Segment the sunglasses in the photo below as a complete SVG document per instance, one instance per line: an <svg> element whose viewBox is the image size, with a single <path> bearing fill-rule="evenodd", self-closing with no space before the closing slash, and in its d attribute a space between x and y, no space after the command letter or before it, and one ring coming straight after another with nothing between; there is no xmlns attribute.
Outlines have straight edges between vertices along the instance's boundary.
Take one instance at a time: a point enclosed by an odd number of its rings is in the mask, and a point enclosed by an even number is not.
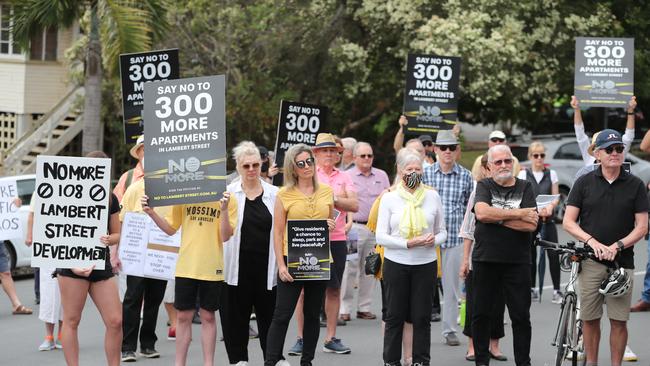
<svg viewBox="0 0 650 366"><path fill-rule="evenodd" d="M534 153L533 155L532 153L532 157L535 159L539 159L540 158L544 159L546 155L545 153L537 154L539 153Z"/></svg>
<svg viewBox="0 0 650 366"><path fill-rule="evenodd" d="M429 141L425 141L421 144L423 144L423 146L428 147L433 146L433 143Z"/></svg>
<svg viewBox="0 0 650 366"><path fill-rule="evenodd" d="M505 165L510 165L513 163L513 159L502 159L498 160L492 161L492 164L496 166Z"/></svg>
<svg viewBox="0 0 650 366"><path fill-rule="evenodd" d="M295 164L298 168L303 169L304 169L307 167L312 167L314 164L314 159L312 158L307 158L307 159L300 161L296 161Z"/></svg>
<svg viewBox="0 0 650 366"><path fill-rule="evenodd" d="M362 154L360 155L357 156L363 159L371 159L373 158L373 154Z"/></svg>
<svg viewBox="0 0 650 366"><path fill-rule="evenodd" d="M501 143L505 142L505 139L497 138L491 138L490 141L494 143Z"/></svg>
<svg viewBox="0 0 650 366"><path fill-rule="evenodd" d="M448 150L452 152L456 151L457 147L457 145L441 145L437 147L443 152Z"/></svg>
<svg viewBox="0 0 650 366"><path fill-rule="evenodd" d="M619 154L623 153L624 149L624 146L622 145L617 145L613 146L609 146L603 150L609 155L612 154L614 150Z"/></svg>
<svg viewBox="0 0 650 366"><path fill-rule="evenodd" d="M251 169L251 168L256 170L257 169L260 167L260 163L254 163L252 164L244 164L242 165L243 169L247 170Z"/></svg>

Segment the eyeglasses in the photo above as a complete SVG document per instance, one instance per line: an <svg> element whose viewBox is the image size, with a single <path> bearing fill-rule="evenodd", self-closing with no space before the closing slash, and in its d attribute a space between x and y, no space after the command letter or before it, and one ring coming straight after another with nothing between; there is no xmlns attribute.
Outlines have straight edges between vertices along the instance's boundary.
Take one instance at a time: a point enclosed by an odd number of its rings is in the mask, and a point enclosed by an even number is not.
<svg viewBox="0 0 650 366"><path fill-rule="evenodd" d="M502 159L498 160L492 161L492 164L496 166L505 165L510 165L513 163L513 159Z"/></svg>
<svg viewBox="0 0 650 366"><path fill-rule="evenodd" d="M254 163L252 164L244 164L242 165L243 169L247 170L251 169L251 168L256 170L257 169L260 167L260 163Z"/></svg>
<svg viewBox="0 0 650 366"><path fill-rule="evenodd" d="M457 147L457 145L441 145L437 147L443 152L448 150L452 152L456 151Z"/></svg>
<svg viewBox="0 0 650 366"><path fill-rule="evenodd" d="M540 153L542 154L534 153L536 154L532 154L532 156L534 159L538 159L540 158L544 159L546 155L544 154L546 153Z"/></svg>
<svg viewBox="0 0 650 366"><path fill-rule="evenodd" d="M490 141L494 143L501 143L505 142L505 139L497 138L491 138Z"/></svg>
<svg viewBox="0 0 650 366"><path fill-rule="evenodd" d="M421 143L424 145L422 146L428 147L433 146L433 143L429 141L425 141Z"/></svg>
<svg viewBox="0 0 650 366"><path fill-rule="evenodd" d="M363 159L371 159L373 158L373 154L362 154L360 155L357 156Z"/></svg>
<svg viewBox="0 0 650 366"><path fill-rule="evenodd" d="M614 146L609 146L603 150L609 155L612 154L614 150L619 154L623 153L624 149L624 146L622 145L612 145Z"/></svg>
<svg viewBox="0 0 650 366"><path fill-rule="evenodd" d="M300 161L296 161L295 164L298 168L303 169L307 168L305 167L310 167L314 165L314 159L312 158L307 158L307 159Z"/></svg>

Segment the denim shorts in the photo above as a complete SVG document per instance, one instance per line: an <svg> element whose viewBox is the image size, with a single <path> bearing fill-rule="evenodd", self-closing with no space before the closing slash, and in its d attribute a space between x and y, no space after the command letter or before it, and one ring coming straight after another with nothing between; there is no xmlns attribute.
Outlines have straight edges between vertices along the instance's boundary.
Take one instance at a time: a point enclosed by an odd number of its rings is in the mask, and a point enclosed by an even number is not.
<svg viewBox="0 0 650 366"><path fill-rule="evenodd" d="M0 272L9 272L10 270L10 259L6 245L4 242L0 242Z"/></svg>

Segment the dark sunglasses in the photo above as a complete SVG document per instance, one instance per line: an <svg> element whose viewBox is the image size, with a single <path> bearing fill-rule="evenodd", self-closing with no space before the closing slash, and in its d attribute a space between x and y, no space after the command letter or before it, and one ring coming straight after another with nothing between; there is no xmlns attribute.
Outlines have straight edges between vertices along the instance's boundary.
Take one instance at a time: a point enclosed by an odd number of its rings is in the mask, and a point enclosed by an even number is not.
<svg viewBox="0 0 650 366"><path fill-rule="evenodd" d="M362 154L360 155L357 156L363 159L367 159L365 158L369 159L373 158L373 154Z"/></svg>
<svg viewBox="0 0 650 366"><path fill-rule="evenodd" d="M312 158L307 158L307 159L300 161L296 161L295 164L298 168L303 169L307 168L305 167L310 167L314 165L314 159Z"/></svg>
<svg viewBox="0 0 650 366"><path fill-rule="evenodd" d="M251 164L243 164L242 166L245 170L254 169L258 169L260 167L260 163L255 163Z"/></svg>
<svg viewBox="0 0 650 366"><path fill-rule="evenodd" d="M535 160L536 159L540 158L544 159L546 155L544 154L546 153L537 154L539 153L536 153L532 154L532 156Z"/></svg>
<svg viewBox="0 0 650 366"><path fill-rule="evenodd" d="M505 142L505 139L497 138L491 138L490 141L494 143L501 143Z"/></svg>
<svg viewBox="0 0 650 366"><path fill-rule="evenodd" d="M497 160L492 162L492 164L496 166L505 165L510 165L513 163L513 159L500 159L502 160Z"/></svg>
<svg viewBox="0 0 650 366"><path fill-rule="evenodd" d="M608 146L608 147L604 149L607 154L612 154L612 153L614 150L619 154L623 153L624 149L624 146L622 145L614 145L612 146Z"/></svg>
<svg viewBox="0 0 650 366"><path fill-rule="evenodd" d="M433 143L429 141L425 141L421 143L424 145L422 146L428 147L433 146Z"/></svg>
<svg viewBox="0 0 650 366"><path fill-rule="evenodd" d="M441 145L437 147L443 152L448 150L452 152L456 151L457 147L457 145Z"/></svg>

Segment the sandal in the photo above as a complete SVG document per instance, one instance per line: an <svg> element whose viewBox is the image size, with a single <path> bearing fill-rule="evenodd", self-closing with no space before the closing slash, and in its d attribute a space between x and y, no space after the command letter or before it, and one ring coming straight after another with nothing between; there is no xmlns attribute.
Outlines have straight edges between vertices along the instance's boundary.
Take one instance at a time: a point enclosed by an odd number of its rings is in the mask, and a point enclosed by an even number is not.
<svg viewBox="0 0 650 366"><path fill-rule="evenodd" d="M30 315L33 313L32 309L30 309L21 304L13 310L13 315Z"/></svg>
<svg viewBox="0 0 650 366"><path fill-rule="evenodd" d="M470 355L468 352L465 357L466 360L471 362L475 361L475 356L474 354Z"/></svg>

